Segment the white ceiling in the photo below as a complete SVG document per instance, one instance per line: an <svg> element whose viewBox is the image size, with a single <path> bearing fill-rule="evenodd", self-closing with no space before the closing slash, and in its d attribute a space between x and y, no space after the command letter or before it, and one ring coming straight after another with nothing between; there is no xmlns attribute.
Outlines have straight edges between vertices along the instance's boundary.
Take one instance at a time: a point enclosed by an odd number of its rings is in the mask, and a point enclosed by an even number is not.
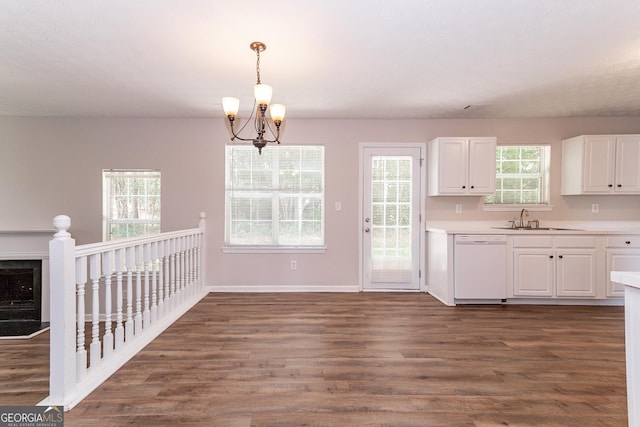
<svg viewBox="0 0 640 427"><path fill-rule="evenodd" d="M270 1L166 0L1 0L0 5L0 116L26 116L222 117L220 97L231 95L241 98L241 111L250 109L255 73L255 54L248 47L253 40L265 42L268 48L261 56L261 80L275 87L273 101L286 104L288 118L486 118L600 116L640 116L640 0L274 0Z"/></svg>

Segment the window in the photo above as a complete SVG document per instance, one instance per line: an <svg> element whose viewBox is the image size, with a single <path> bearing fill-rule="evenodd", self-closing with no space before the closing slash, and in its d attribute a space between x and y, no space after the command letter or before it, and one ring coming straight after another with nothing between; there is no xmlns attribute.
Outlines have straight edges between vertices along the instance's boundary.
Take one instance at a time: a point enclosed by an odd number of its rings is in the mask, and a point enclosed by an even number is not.
<svg viewBox="0 0 640 427"><path fill-rule="evenodd" d="M496 191L494 195L485 197L485 207L490 206L506 207L513 206L520 208L524 206L549 206L549 193L548 189L549 183L549 161L550 147L546 145L524 145L522 146L498 146L496 150Z"/></svg>
<svg viewBox="0 0 640 427"><path fill-rule="evenodd" d="M324 146L276 146L265 149L260 156L256 147L228 145L226 149L226 224L225 241L228 246L319 247L324 246Z"/></svg>
<svg viewBox="0 0 640 427"><path fill-rule="evenodd" d="M103 199L104 219L103 240L109 240L134 237L160 233L160 200L161 180L160 171L154 170L103 170Z"/></svg>

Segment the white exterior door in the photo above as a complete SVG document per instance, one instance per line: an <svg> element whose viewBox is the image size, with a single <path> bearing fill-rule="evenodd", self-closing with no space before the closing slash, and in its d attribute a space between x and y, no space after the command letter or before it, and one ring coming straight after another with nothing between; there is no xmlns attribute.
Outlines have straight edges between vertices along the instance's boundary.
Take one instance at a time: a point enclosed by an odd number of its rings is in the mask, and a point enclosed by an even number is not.
<svg viewBox="0 0 640 427"><path fill-rule="evenodd" d="M421 144L403 145L382 147L363 145L361 149L361 198L362 202L361 229L361 242L362 290L421 290L421 269L423 264L424 230L422 223L422 215L424 195L423 190L424 175L421 160L425 147Z"/></svg>

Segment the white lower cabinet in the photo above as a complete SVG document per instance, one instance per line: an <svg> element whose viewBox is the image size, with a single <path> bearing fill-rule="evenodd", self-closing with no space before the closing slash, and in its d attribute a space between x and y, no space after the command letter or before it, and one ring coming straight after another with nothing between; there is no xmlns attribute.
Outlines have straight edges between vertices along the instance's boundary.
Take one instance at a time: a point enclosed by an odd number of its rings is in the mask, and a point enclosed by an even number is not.
<svg viewBox="0 0 640 427"><path fill-rule="evenodd" d="M553 249L539 249L529 248L527 249L514 249L514 296L521 297L525 296L546 297L553 296L555 269L555 263L552 259L553 255Z"/></svg>
<svg viewBox="0 0 640 427"><path fill-rule="evenodd" d="M616 236L609 236L606 240L606 297L624 297L624 285L610 281L611 271L640 271L640 235L620 235Z"/></svg>
<svg viewBox="0 0 640 427"><path fill-rule="evenodd" d="M563 298L569 297L592 298L597 297L597 244L595 236L514 236L513 241L513 270L514 274L513 291L514 297L543 297L550 298L554 297Z"/></svg>

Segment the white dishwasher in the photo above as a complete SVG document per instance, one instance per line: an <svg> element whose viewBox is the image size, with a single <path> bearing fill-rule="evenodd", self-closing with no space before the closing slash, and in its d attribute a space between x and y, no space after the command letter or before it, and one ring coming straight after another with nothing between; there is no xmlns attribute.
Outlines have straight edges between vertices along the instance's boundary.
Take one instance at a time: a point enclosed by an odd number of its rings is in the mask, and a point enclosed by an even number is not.
<svg viewBox="0 0 640 427"><path fill-rule="evenodd" d="M454 258L454 298L460 300L501 300L506 299L506 235L455 235Z"/></svg>

